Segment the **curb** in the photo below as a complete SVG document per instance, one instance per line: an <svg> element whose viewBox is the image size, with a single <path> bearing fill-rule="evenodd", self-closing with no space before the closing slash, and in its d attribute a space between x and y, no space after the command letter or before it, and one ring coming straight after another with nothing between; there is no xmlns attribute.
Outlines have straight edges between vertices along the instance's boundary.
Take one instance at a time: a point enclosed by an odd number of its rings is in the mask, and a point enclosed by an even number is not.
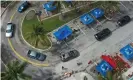
<svg viewBox="0 0 133 80"><path fill-rule="evenodd" d="M8 4L8 5L1 14L1 18L5 12L11 4L15 3L15 1L12 1L12 2Z"/></svg>
<svg viewBox="0 0 133 80"><path fill-rule="evenodd" d="M52 49L52 43L48 36L47 34L48 41L49 40L51 44L51 46L47 49L43 50L43 49L36 48L27 42L24 38L22 32L22 25L23 21L29 12L33 10L33 11L37 12L33 9L32 9L28 11L22 20L21 25L20 31L22 39L23 39L26 44L34 49L38 50L39 51L46 51L50 49L51 47ZM40 21L38 17L37 15L38 21Z"/></svg>
<svg viewBox="0 0 133 80"><path fill-rule="evenodd" d="M8 42L10 47L16 56L20 58L20 59L29 63L35 66L44 66L46 67L51 66L47 63L43 63L33 62L32 61L28 59L23 56L22 56L17 52L13 46L11 41L9 37L8 39ZM14 16L14 15L13 14L13 16Z"/></svg>

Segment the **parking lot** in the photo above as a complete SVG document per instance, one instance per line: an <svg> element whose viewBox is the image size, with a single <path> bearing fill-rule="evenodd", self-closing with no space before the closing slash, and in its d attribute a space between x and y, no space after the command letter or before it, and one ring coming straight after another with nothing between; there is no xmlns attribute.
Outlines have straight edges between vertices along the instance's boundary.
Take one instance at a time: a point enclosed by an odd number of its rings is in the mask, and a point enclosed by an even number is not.
<svg viewBox="0 0 133 80"><path fill-rule="evenodd" d="M120 48L121 48L125 45L131 42L133 42L133 29L132 24L133 26L133 21L132 21L126 25L122 27L118 27L116 23L117 20L121 17L124 16L118 14L119 16L119 18L116 17L113 17L113 20L107 20L106 18L101 21L99 19L99 21L101 24L95 24L91 26L93 28L88 28L88 27L82 24L81 24L79 19L77 19L75 24L71 23L73 22L66 24L71 27L75 27L80 29L80 34L72 40L68 42L64 42L67 44L61 46L61 52L66 52L70 49L75 49L79 51L80 52L80 56L79 57L72 60L64 63L62 62L56 66L56 72L60 74L62 72L61 67L62 66L64 66L71 70L80 70L85 68L88 64L87 64L89 60L95 59L97 58L99 59L102 54L111 54L115 52L118 52ZM95 34L105 28L109 28L112 32L112 35L111 35L107 38L105 40L101 41L100 42L95 39L94 34ZM75 64L79 62L80 62L84 63L80 66L77 66L77 64ZM132 18L133 15L132 14L128 15ZM126 15L127 14L125 11L124 15ZM130 8L132 6L131 4ZM132 11L129 12L132 13ZM116 21L112 21L115 20L116 20ZM100 27L98 26L100 25ZM123 6L122 7L123 9Z"/></svg>

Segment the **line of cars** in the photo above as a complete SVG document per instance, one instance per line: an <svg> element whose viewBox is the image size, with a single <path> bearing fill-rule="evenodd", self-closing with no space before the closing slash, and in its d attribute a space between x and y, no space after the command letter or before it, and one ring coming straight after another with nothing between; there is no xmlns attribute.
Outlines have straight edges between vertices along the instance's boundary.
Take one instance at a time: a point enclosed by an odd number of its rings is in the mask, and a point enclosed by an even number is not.
<svg viewBox="0 0 133 80"><path fill-rule="evenodd" d="M39 61L43 61L46 60L47 55L46 57L46 55L39 52L33 50L29 50L27 53L27 55L28 57ZM16 25L10 22L8 22L7 25L5 33L5 36L8 38L12 38L14 33L15 26ZM31 4L27 1L25 1L25 2L21 4L18 8L18 12L21 13L30 7Z"/></svg>
<svg viewBox="0 0 133 80"><path fill-rule="evenodd" d="M104 29L93 36L99 41L101 41L111 35L112 32L107 28L105 29ZM117 21L118 26L122 27L123 26L130 22L131 20L130 16L126 15L127 16L124 16Z"/></svg>
<svg viewBox="0 0 133 80"><path fill-rule="evenodd" d="M13 37L14 30L15 26L16 25L10 22L7 23L6 32L6 37L9 38ZM21 13L30 7L31 4L27 1L25 1L25 2L21 4L18 8L18 12Z"/></svg>

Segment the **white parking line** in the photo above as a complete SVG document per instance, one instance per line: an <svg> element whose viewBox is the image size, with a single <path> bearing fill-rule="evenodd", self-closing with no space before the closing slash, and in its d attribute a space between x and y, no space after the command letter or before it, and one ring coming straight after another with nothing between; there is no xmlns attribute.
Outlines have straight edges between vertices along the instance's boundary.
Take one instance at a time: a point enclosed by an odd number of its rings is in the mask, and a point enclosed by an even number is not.
<svg viewBox="0 0 133 80"><path fill-rule="evenodd" d="M120 1L119 3L128 11L129 9Z"/></svg>
<svg viewBox="0 0 133 80"><path fill-rule="evenodd" d="M80 30L84 35L88 35L80 28L79 24L76 24L75 22L75 24Z"/></svg>

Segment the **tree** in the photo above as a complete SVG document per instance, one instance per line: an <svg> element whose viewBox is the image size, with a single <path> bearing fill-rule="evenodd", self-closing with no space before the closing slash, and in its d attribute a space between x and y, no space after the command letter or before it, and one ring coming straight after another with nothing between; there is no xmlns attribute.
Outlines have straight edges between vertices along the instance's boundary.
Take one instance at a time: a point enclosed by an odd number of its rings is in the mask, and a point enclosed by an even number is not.
<svg viewBox="0 0 133 80"><path fill-rule="evenodd" d="M45 27L41 27L43 26L39 24L37 25L33 25L33 27L32 32L27 32L26 35L27 33L26 39L30 39L31 40L31 44L36 47L40 44L44 45L45 46L49 45L48 42L49 44L48 39L45 38L47 38L46 33L50 31L47 31L43 28Z"/></svg>
<svg viewBox="0 0 133 80"><path fill-rule="evenodd" d="M10 3L12 2L10 1L1 1L1 6L2 8L6 8L9 4Z"/></svg>
<svg viewBox="0 0 133 80"><path fill-rule="evenodd" d="M98 80L104 80L103 76L100 74L97 76Z"/></svg>
<svg viewBox="0 0 133 80"><path fill-rule="evenodd" d="M60 13L59 19L61 20L64 20L64 15L61 9L62 9L62 7L63 1L55 1L55 5L57 6L58 13L59 11Z"/></svg>
<svg viewBox="0 0 133 80"><path fill-rule="evenodd" d="M108 71L107 74L107 78L108 80L112 80L112 78L113 76L111 71Z"/></svg>
<svg viewBox="0 0 133 80"><path fill-rule="evenodd" d="M119 2L117 1L103 1L100 3L105 12L105 15L109 17L112 17L114 14L115 13L119 11L120 10L118 4L119 6Z"/></svg>
<svg viewBox="0 0 133 80"><path fill-rule="evenodd" d="M5 72L1 72L1 79L4 80L31 80L31 76L29 76L23 73L24 70L27 64L28 63L24 62L21 63L17 60L10 62L7 64Z"/></svg>

